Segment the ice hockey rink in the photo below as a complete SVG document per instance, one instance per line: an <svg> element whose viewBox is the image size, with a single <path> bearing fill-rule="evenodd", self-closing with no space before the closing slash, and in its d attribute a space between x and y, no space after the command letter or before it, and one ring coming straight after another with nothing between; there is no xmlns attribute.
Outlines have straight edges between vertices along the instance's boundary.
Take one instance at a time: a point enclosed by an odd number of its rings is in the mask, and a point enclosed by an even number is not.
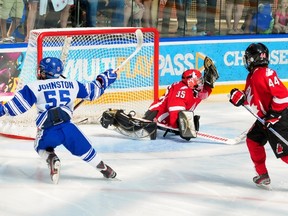
<svg viewBox="0 0 288 216"><path fill-rule="evenodd" d="M235 145L230 145L199 138L186 141L176 136L168 135L163 139L163 132L159 130L157 140L132 140L113 131L96 126L79 126L93 142L95 147L105 162L116 170L118 174L116 180L108 180L103 178L101 174L92 167L73 156L64 147L59 147L55 150L62 162L61 177L58 185L52 185L46 163L34 152L33 141L18 140L1 137L0 152L0 216L7 216L59 216L182 216L213 216L217 215L226 216L286 216L288 203L288 166L275 157L267 144L267 164L270 174L273 190L269 191L257 188L252 181L255 173L244 141ZM235 107L226 100L209 99L198 106L195 113L201 116L200 123L200 131L215 135L233 139L249 128L255 118L243 107Z"/></svg>

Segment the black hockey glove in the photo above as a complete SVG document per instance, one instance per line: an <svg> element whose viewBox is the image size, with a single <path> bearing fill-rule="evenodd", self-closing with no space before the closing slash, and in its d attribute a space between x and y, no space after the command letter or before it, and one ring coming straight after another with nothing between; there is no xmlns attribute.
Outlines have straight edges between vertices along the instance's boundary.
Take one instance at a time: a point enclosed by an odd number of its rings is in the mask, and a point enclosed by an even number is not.
<svg viewBox="0 0 288 216"><path fill-rule="evenodd" d="M246 99L246 97L243 91L241 91L238 89L235 88L231 90L230 95L230 100L229 100L233 105L238 107L239 106L243 105Z"/></svg>
<svg viewBox="0 0 288 216"><path fill-rule="evenodd" d="M264 118L265 122L265 126L268 128L271 127L276 124L280 120L282 116L281 117L281 113L276 112L271 110L272 111L267 112L270 113Z"/></svg>
<svg viewBox="0 0 288 216"><path fill-rule="evenodd" d="M214 84L219 77L218 71L217 70L212 60L207 56L206 56L204 60L204 76L203 74L204 83L211 87L212 88L214 88Z"/></svg>

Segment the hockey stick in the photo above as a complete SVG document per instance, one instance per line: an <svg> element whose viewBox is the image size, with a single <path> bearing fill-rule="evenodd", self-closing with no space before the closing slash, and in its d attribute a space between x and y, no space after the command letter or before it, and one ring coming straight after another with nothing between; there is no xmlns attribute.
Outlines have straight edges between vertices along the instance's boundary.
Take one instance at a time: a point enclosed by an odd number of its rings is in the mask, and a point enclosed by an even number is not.
<svg viewBox="0 0 288 216"><path fill-rule="evenodd" d="M123 67L141 50L143 43L143 34L141 30L139 29L138 28L135 32L136 37L137 41L137 42L134 52L123 61L117 68L113 70L113 73L116 73ZM82 100L75 105L74 110L78 108L85 100L82 99Z"/></svg>
<svg viewBox="0 0 288 216"><path fill-rule="evenodd" d="M240 135L233 139L223 137L206 133L202 132L197 132L197 137L210 140L213 141L226 144L231 145L239 144L242 140L243 141L246 136L247 132L248 131L245 131L240 134ZM169 127L163 124L159 123L157 123L157 125L160 130L167 131L167 130L174 133L177 132L179 132L179 129Z"/></svg>
<svg viewBox="0 0 288 216"><path fill-rule="evenodd" d="M65 65L68 55L69 49L71 45L72 40L72 36L68 37L66 37L64 41L64 43L62 49L60 60L62 61L63 65Z"/></svg>
<svg viewBox="0 0 288 216"><path fill-rule="evenodd" d="M227 138L214 135L209 134L202 132L198 132L197 135L198 137L206 139L210 139L210 140L226 144L231 145L239 144L241 142L246 138L247 132L246 130L243 132L235 138Z"/></svg>
<svg viewBox="0 0 288 216"><path fill-rule="evenodd" d="M270 127L268 127L268 131L269 130L278 138L285 144L288 146L288 141L282 137L279 133L272 128ZM251 108L246 105L243 105L246 109L247 110L255 117L256 117L259 122L263 125L265 126L265 121L254 113L251 109Z"/></svg>
<svg viewBox="0 0 288 216"><path fill-rule="evenodd" d="M126 59L115 69L114 70L113 72L115 73L119 70L124 66L141 50L143 43L143 34L141 30L139 29L138 28L135 32L136 37L137 41L136 47L134 52Z"/></svg>
<svg viewBox="0 0 288 216"><path fill-rule="evenodd" d="M63 65L64 67L68 56L69 49L71 45L72 41L72 36L67 37L65 38L61 53L60 60L62 61ZM65 79L67 78L65 76L61 74L60 76Z"/></svg>

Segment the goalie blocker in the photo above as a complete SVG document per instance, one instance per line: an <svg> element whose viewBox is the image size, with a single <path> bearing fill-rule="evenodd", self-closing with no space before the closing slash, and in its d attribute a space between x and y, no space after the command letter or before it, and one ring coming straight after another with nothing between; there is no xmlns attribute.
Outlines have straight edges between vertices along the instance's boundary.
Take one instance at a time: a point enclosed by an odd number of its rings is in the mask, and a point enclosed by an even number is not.
<svg viewBox="0 0 288 216"><path fill-rule="evenodd" d="M124 111L120 109L108 109L107 111L103 112L102 116L100 120L101 125L105 128L107 128L110 126L114 126L117 131L126 136L128 136L134 138L141 138L150 137L151 141L156 139L157 131L157 124L156 122L146 121L148 120L134 118L135 112L131 110L129 114L124 113Z"/></svg>

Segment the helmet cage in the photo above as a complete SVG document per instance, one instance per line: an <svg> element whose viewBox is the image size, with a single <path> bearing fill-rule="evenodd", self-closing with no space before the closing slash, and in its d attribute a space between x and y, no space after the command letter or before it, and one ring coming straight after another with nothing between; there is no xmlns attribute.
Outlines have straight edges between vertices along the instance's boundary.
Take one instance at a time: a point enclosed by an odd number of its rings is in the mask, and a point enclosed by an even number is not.
<svg viewBox="0 0 288 216"><path fill-rule="evenodd" d="M187 86L192 89L194 89L201 90L203 86L203 79L204 78L200 77L201 78L195 77L190 76L186 78L187 80Z"/></svg>
<svg viewBox="0 0 288 216"><path fill-rule="evenodd" d="M183 71L182 80L189 88L194 89L201 90L203 88L204 82L200 71L196 70L192 69L194 70L188 70L184 72Z"/></svg>

